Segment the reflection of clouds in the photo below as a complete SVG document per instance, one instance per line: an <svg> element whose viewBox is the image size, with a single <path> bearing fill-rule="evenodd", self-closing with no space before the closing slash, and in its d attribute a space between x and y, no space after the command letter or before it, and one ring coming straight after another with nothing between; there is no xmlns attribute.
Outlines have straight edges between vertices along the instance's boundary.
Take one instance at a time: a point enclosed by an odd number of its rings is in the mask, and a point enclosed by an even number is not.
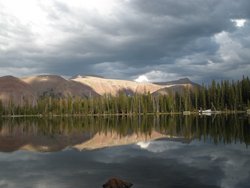
<svg viewBox="0 0 250 188"><path fill-rule="evenodd" d="M226 188L232 188L237 187L237 184L247 179L249 175L250 171L249 166L245 165L248 162L250 162L250 157L249 152L246 152L246 153L242 151L241 152L233 150L227 150L227 152L224 152L219 150L213 155L217 155L217 158L224 158L225 161L222 163L220 165L225 174L225 176L222 180L221 183L221 187Z"/></svg>
<svg viewBox="0 0 250 188"><path fill-rule="evenodd" d="M136 144L139 146L141 147L139 148L145 149L150 152L156 153L160 153L165 151L177 149L181 147L186 146L182 143L170 141L153 141L151 142L140 142Z"/></svg>
<svg viewBox="0 0 250 188"><path fill-rule="evenodd" d="M250 170L249 165L245 165L250 163L250 150L247 150L243 144L226 145L222 144L218 145L210 144L193 142L190 144L186 144L178 142L164 141L152 141L148 147L143 148L150 152L155 153L162 153L161 157L167 158L171 158L176 160L180 163L199 169L208 169L214 166L218 166L224 173L224 177L221 181L220 186L224 188L231 188L236 187L236 185L250 177L249 176Z"/></svg>
<svg viewBox="0 0 250 188"><path fill-rule="evenodd" d="M29 155L31 154L24 151L15 151L17 152L7 153L1 153L0 151L0 161L7 161L5 162L17 161L17 160L21 162L21 161L25 161L36 160L38 159L38 155L35 153L32 154L34 155Z"/></svg>
<svg viewBox="0 0 250 188"><path fill-rule="evenodd" d="M120 176L130 180L139 188L147 188L152 187L152 183L156 187L174 187L175 184L182 181L183 185L190 183L194 187L201 187L208 185L218 186L223 188L242 187L238 184L244 182L248 185L247 179L250 172L250 150L240 145L237 148L236 145L219 145L199 143L195 141L188 144L186 143L162 140L157 141L141 142L136 145L131 145L108 148L91 151L82 151L68 150L61 152L47 153L45 154L29 152L0 153L0 188L13 188L18 187L33 188L71 188L73 184L76 187L98 187L108 178L114 176ZM150 182L153 178L156 182ZM138 186L138 182L143 184Z"/></svg>
<svg viewBox="0 0 250 188"><path fill-rule="evenodd" d="M20 180L20 182L16 181L17 182L13 182L12 180L0 180L0 188L15 188L19 187L35 188L66 188L66 186L62 183L55 180L57 179L51 179L47 178L49 179L41 179L37 181L33 180L32 179L28 181L24 181ZM30 177L32 177L31 175ZM33 181L35 182L32 182Z"/></svg>
<svg viewBox="0 0 250 188"><path fill-rule="evenodd" d="M146 149L149 147L150 143L151 142L138 142L137 145L141 147L139 148Z"/></svg>

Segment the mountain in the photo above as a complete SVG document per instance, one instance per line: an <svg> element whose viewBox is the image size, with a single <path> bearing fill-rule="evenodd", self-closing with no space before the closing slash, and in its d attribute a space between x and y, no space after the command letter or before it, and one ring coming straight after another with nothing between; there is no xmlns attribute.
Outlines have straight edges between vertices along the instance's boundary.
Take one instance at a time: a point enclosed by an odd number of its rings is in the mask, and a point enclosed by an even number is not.
<svg viewBox="0 0 250 188"><path fill-rule="evenodd" d="M76 82L71 80L67 80L60 76L54 75L40 75L38 76L33 76L22 78L22 80L31 86L38 96L38 97L45 96L60 97L64 98L69 97L81 97L98 96L98 94L90 87L84 84Z"/></svg>
<svg viewBox="0 0 250 188"><path fill-rule="evenodd" d="M0 77L0 100L2 101L3 105L6 105L11 102L11 103L23 106L27 101L29 104L35 104L37 100L37 96L31 86L18 78L11 76L2 76L4 77Z"/></svg>
<svg viewBox="0 0 250 188"><path fill-rule="evenodd" d="M176 92L181 93L186 89L191 89L191 90L195 88L199 88L200 86L200 85L191 81L191 80L187 78L183 78L181 79L172 81L164 82L155 82L154 84L162 86L166 86L168 87L164 87L152 93L154 95L166 95L170 93L171 92Z"/></svg>
<svg viewBox="0 0 250 188"><path fill-rule="evenodd" d="M92 88L96 92L101 95L107 94L116 95L120 92L124 92L127 94L141 93L140 94L149 92L152 93L160 89L166 87L164 86L158 85L150 83L139 83L134 81L122 80L112 79L108 79L100 77L86 76L79 76L72 79L72 80L80 83L85 84Z"/></svg>
<svg viewBox="0 0 250 188"><path fill-rule="evenodd" d="M191 89L200 86L186 78L174 81L168 82L144 83L139 83L134 81L113 79L109 79L97 76L77 76L70 79L66 79L60 76L56 75L39 75L37 76L31 76L22 78L18 78L11 76L6 76L0 77L0 99L4 105L8 105L10 101L17 105L22 105L26 103L32 104L34 105L39 97L47 96L59 98L75 97L86 98L100 96L107 94L115 96L121 92L125 93L127 95L133 95L136 93L142 94L145 93L150 93L156 95L167 95L171 92L182 92L186 87Z"/></svg>
<svg viewBox="0 0 250 188"><path fill-rule="evenodd" d="M188 78L182 78L177 80L165 82L154 82L154 84L159 85L186 85L199 86L199 85L193 82Z"/></svg>

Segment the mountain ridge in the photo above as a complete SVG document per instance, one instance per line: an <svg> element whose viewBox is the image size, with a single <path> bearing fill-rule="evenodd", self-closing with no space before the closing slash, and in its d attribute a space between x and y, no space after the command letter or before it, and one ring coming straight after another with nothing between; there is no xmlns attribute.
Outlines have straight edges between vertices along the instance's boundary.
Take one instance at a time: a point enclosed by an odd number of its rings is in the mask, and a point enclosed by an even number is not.
<svg viewBox="0 0 250 188"><path fill-rule="evenodd" d="M168 95L169 91L181 92L185 88L191 88L199 86L187 78L185 78L168 82L164 82L148 83L149 82L140 83L130 80L112 79L91 75L81 76L77 76L67 79L63 78L62 76L56 75L38 75L22 77L20 78L8 75L0 77L0 99L4 105L8 104L11 99L15 105L16 104L21 105L27 102L34 105L39 98L44 96L48 97L65 98L69 97L73 98L77 97L82 98L87 98L100 96L107 95L111 95L115 96L122 92L126 95L142 94L147 93Z"/></svg>
<svg viewBox="0 0 250 188"><path fill-rule="evenodd" d="M185 84L190 84L194 85L199 86L199 84L192 82L189 78L185 77L186 78L182 78L175 80L164 82L153 82L154 84L161 85L170 85Z"/></svg>

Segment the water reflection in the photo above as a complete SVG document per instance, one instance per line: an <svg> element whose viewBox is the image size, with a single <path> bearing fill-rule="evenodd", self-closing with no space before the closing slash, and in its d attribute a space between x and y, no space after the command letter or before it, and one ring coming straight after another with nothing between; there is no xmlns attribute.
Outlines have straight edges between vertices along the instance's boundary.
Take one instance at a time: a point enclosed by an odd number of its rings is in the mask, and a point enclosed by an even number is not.
<svg viewBox="0 0 250 188"><path fill-rule="evenodd" d="M67 117L45 118L24 118L0 119L0 151L9 152L18 150L41 151L59 151L71 147L79 150L103 148L103 147L123 145L137 143L143 147L149 140L162 139L174 140L184 142L189 142L192 140L197 139L203 142L211 142L215 144L223 143L227 144L239 142L248 146L250 142L250 121L249 117L234 115L227 116L225 115L211 117L207 116L156 116L126 117L81 117L71 118Z"/></svg>
<svg viewBox="0 0 250 188"><path fill-rule="evenodd" d="M80 118L24 119L1 119L0 128L0 180L0 188L14 188L18 187L27 188L66 188L79 187L98 188L111 177L115 176L132 182L135 188L170 188L174 187L185 188L208 188L212 187L231 188L242 188L250 186L250 150L246 147L249 143L249 117L241 116L218 116L214 117L186 116L146 116L148 117L132 118L117 117L109 118Z"/></svg>

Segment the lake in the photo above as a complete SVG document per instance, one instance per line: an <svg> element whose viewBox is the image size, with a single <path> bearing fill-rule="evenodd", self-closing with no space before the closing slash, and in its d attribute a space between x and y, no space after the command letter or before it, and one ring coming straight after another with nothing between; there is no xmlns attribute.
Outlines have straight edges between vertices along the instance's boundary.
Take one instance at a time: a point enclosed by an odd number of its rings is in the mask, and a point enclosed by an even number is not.
<svg viewBox="0 0 250 188"><path fill-rule="evenodd" d="M227 188L239 188L250 187L250 116L242 115L192 116L177 115L173 116L153 116L127 117L79 117L71 118L67 117L41 118L0 118L0 188L100 188L111 177L117 177L133 183L133 188L179 188L183 187L198 188L218 187Z"/></svg>

